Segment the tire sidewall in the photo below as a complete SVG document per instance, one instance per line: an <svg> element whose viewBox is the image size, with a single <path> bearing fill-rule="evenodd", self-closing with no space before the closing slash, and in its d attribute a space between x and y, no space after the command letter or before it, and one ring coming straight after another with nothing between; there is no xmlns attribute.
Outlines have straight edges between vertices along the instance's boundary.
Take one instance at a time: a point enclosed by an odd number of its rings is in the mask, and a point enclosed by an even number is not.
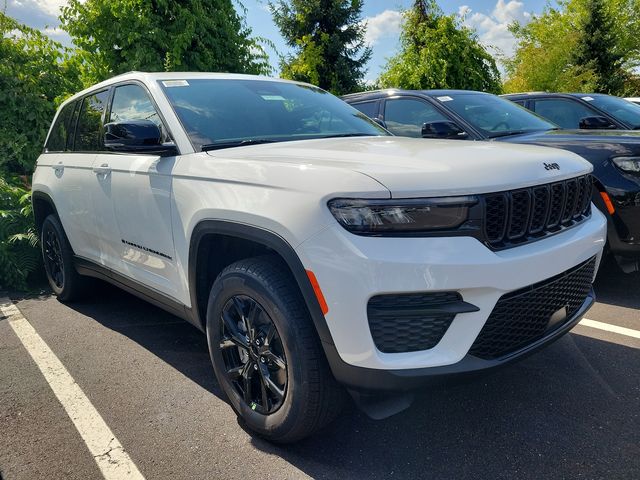
<svg viewBox="0 0 640 480"><path fill-rule="evenodd" d="M64 235L55 217L49 216L43 221L41 232L41 247L45 271L49 285L57 296L62 296L68 283L69 269L66 252L66 244ZM56 236L61 252L63 263L64 275L62 287L58 287L53 280L48 263L46 259L45 246L45 235L51 230Z"/></svg>
<svg viewBox="0 0 640 480"><path fill-rule="evenodd" d="M228 272L221 275L212 287L207 312L207 337L211 358L216 376L235 411L243 418L250 428L266 436L285 434L291 427L289 423L293 423L298 415L304 415L306 373L299 360L304 353L299 347L302 342L297 341L295 328L291 328L289 322L298 320L285 303L259 280L250 275L237 272ZM256 300L270 317L281 339L287 363L287 388L284 402L277 411L267 415L254 411L246 404L227 377L220 347L220 325L222 309L228 300L235 295L246 295Z"/></svg>

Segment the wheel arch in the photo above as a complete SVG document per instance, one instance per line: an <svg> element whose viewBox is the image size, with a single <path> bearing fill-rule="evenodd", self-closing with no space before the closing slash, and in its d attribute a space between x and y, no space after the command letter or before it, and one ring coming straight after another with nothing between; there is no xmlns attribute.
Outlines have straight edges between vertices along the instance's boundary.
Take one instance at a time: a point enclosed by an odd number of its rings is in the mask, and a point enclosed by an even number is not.
<svg viewBox="0 0 640 480"><path fill-rule="evenodd" d="M221 220L202 220L195 227L191 235L189 243L188 278L192 315L195 324L204 330L206 322L206 306L210 287L220 271L225 267L235 261L262 253L271 253L277 255L287 266L302 296L322 343L334 344L325 319L325 318L305 268L292 246L278 234L257 226ZM212 257L215 247L222 246L238 247L243 252L252 252L244 255L235 251L228 256L223 252L221 262Z"/></svg>
<svg viewBox="0 0 640 480"><path fill-rule="evenodd" d="M54 214L60 218L53 200L47 193L39 191L34 191L32 194L32 201L34 218L35 224L38 234L40 234L43 222L48 215Z"/></svg>

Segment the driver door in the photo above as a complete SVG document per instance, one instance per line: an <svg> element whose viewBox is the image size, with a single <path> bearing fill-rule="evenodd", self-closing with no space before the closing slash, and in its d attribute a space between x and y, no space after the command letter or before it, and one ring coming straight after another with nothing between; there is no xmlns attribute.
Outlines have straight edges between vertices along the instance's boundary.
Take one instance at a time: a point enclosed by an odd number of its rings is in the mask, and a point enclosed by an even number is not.
<svg viewBox="0 0 640 480"><path fill-rule="evenodd" d="M386 100L384 110L384 122L387 129L392 133L399 136L422 138L422 127L425 123L437 121L451 121L434 106L427 102L416 98L397 98Z"/></svg>
<svg viewBox="0 0 640 480"><path fill-rule="evenodd" d="M100 263L117 273L174 298L177 298L177 272L171 224L172 171L177 157L162 157L157 154L114 152L104 152L98 154L94 161L95 188L93 201L102 240ZM157 124L163 133L163 141L168 138L167 130L147 90L140 84L133 83L114 86L110 109L106 112L105 124L113 122L147 119Z"/></svg>

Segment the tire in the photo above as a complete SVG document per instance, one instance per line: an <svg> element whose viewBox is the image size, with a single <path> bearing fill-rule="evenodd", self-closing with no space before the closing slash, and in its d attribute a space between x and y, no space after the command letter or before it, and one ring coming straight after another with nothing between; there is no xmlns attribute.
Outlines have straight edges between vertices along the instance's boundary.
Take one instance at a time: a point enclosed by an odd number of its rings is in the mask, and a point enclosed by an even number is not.
<svg viewBox="0 0 640 480"><path fill-rule="evenodd" d="M60 301L65 302L70 302L81 298L85 292L84 277L80 276L75 269L73 261L73 252L60 221L56 215L52 214L45 218L41 230L41 247L46 275L50 286Z"/></svg>
<svg viewBox="0 0 640 480"><path fill-rule="evenodd" d="M301 295L286 266L276 257L262 256L239 261L229 266L218 276L211 289L207 312L207 338L215 374L232 407L250 430L271 441L279 443L290 443L311 435L336 417L344 404L345 393L332 376L318 337ZM279 398L278 392L283 393L283 398Z"/></svg>

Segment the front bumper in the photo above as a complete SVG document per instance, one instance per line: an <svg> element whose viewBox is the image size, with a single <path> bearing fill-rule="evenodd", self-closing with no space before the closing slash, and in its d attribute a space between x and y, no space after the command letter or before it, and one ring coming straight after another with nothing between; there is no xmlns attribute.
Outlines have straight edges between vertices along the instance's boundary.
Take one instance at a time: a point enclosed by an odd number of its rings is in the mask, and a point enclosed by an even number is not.
<svg viewBox="0 0 640 480"><path fill-rule="evenodd" d="M595 294L592 290L579 310L563 325L537 341L507 356L494 360L484 360L468 354L455 364L436 367L399 370L386 370L357 367L348 364L342 361L334 345L325 345L325 350L332 352L327 355L333 374L338 381L348 388L356 390L373 391L385 391L394 392L410 390L471 377L477 374L486 372L504 366L521 359L535 352L560 338L575 326L583 317L595 301Z"/></svg>
<svg viewBox="0 0 640 480"><path fill-rule="evenodd" d="M558 275L595 256L599 264L605 240L606 220L600 212L594 209L590 219L565 232L528 244L497 252L491 251L476 239L468 237L442 238L379 238L354 236L338 226L329 228L300 245L296 250L304 266L315 273L329 308L325 319L333 340L324 344L334 375L342 382L354 388L399 389L414 383L415 378L434 377L491 368L526 354L562 334L572 326L593 302L592 295L566 325L512 356L495 361L481 360L467 354L499 299L505 294ZM383 294L457 291L464 301L478 307L478 311L457 314L440 341L432 348L414 352L384 353L377 349L370 331L367 314L367 304L371 297Z"/></svg>
<svg viewBox="0 0 640 480"><path fill-rule="evenodd" d="M622 262L640 262L640 186L637 182L625 178L624 183L617 187L609 186L599 188L606 191L615 209L614 214L609 214L599 191L594 191L593 201L599 210L605 214L608 224L608 248Z"/></svg>

